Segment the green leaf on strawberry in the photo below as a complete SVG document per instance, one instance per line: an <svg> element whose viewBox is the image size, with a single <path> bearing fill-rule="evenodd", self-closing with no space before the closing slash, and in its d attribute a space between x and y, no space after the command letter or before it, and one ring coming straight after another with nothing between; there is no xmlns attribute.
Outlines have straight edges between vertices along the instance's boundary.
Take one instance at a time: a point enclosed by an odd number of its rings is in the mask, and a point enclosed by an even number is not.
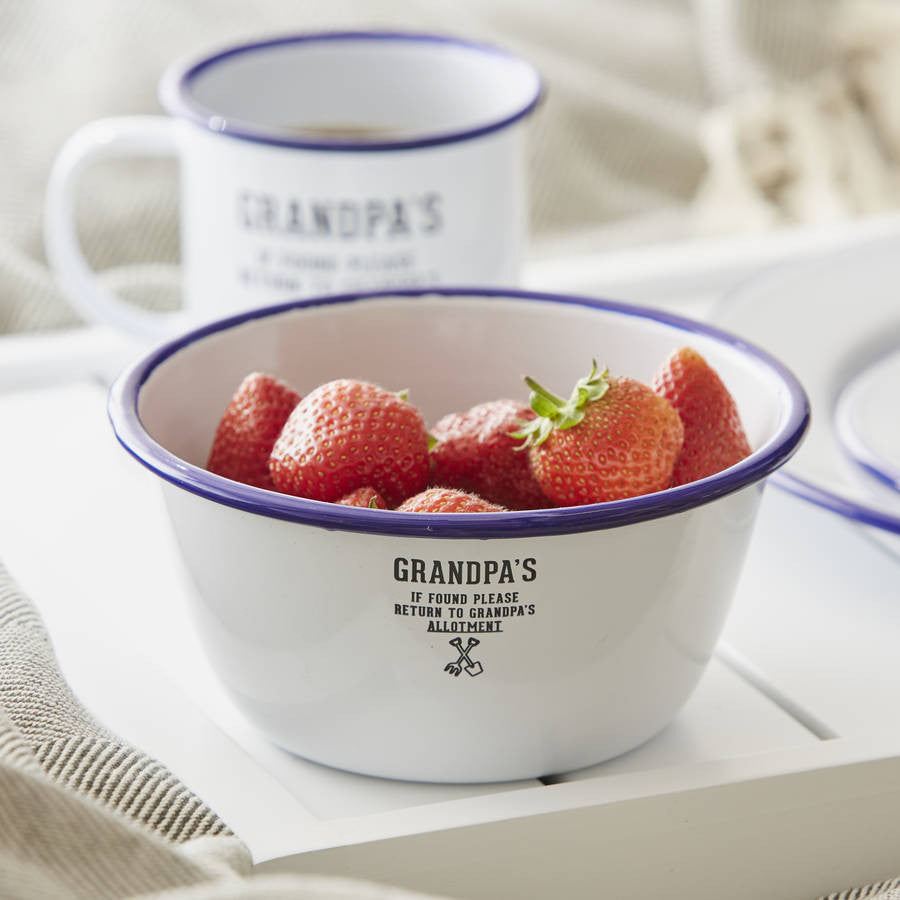
<svg viewBox="0 0 900 900"><path fill-rule="evenodd" d="M525 439L524 447L540 445L547 439L554 429L564 430L575 426L584 419L586 405L603 397L609 387L608 369L598 372L596 361L592 361L591 373L577 381L568 400L563 399L549 391L528 375L524 379L531 391L529 403L537 418L525 424L517 431L512 433L513 437Z"/></svg>
<svg viewBox="0 0 900 900"><path fill-rule="evenodd" d="M670 402L639 381L623 376L609 376L608 371L599 372L595 361L589 374L577 382L567 402L556 396L529 377L524 380L532 390L531 405L538 418L520 428L514 435L525 440L530 470L545 496L558 506L573 506L624 499L665 489L670 485L675 459L682 445L684 430L678 414Z"/></svg>

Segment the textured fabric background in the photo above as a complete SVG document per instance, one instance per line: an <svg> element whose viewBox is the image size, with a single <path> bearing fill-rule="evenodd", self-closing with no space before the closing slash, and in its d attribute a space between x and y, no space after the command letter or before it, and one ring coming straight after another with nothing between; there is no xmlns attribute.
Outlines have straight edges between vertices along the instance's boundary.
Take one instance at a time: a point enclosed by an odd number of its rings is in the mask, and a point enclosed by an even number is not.
<svg viewBox="0 0 900 900"><path fill-rule="evenodd" d="M42 193L52 161L67 136L84 123L100 116L158 112L156 81L170 59L218 44L281 32L374 26L436 31L492 41L528 57L541 68L548 87L547 101L532 121L532 218L535 254L575 248L598 249L683 234L690 228L684 213L707 169L700 128L704 113L741 90L761 72L778 81L807 78L829 60L828 24L836 0L736 0L731 4L708 0L339 0L81 0L0 0L0 333L77 324L77 316L59 296L44 260L41 230ZM79 209L81 239L86 254L110 286L145 304L168 307L178 305L177 173L173 163L120 161L96 167L84 180Z"/></svg>

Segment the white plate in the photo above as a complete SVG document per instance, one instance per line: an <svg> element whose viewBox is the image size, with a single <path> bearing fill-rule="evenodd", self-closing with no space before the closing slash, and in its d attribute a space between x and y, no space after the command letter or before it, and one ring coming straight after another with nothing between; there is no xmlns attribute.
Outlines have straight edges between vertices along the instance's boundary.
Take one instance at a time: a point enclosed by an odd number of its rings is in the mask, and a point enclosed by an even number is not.
<svg viewBox="0 0 900 900"><path fill-rule="evenodd" d="M837 401L834 426L838 440L846 454L856 465L856 475L864 481L868 489L892 509L900 513L900 413L900 349L868 366L845 387Z"/></svg>
<svg viewBox="0 0 900 900"><path fill-rule="evenodd" d="M900 239L893 237L818 258L777 266L754 277L729 294L711 311L714 322L765 348L793 370L808 392L813 417L807 437L795 457L771 478L775 483L795 494L850 519L872 527L885 544L900 555L900 507L867 488L864 479L857 477L843 450L835 426L835 409L845 388L877 361L900 349ZM891 405L896 416L896 399Z"/></svg>

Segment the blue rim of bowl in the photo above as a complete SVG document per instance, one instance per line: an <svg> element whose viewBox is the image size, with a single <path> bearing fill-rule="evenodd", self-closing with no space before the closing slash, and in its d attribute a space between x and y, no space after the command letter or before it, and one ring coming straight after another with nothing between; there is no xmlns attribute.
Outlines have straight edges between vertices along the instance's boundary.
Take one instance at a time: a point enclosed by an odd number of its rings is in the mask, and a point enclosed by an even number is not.
<svg viewBox="0 0 900 900"><path fill-rule="evenodd" d="M107 410L118 441L138 461L165 480L196 495L247 512L328 529L398 536L466 539L507 538L575 533L623 526L686 511L763 480L787 461L796 450L809 424L809 401L800 383L787 368L762 349L718 328L656 309L589 297L520 290L441 287L349 293L291 301L244 312L209 323L164 343L126 369L111 387ZM209 336L258 319L321 306L392 299L412 301L426 297L475 298L568 304L653 320L685 333L705 335L742 351L778 377L782 387L785 407L773 438L742 461L713 476L667 490L628 499L573 507L477 514L450 513L426 514L355 508L281 494L237 483L213 474L170 453L146 432L138 414L140 391L155 369L177 352Z"/></svg>
<svg viewBox="0 0 900 900"><path fill-rule="evenodd" d="M900 517L893 515L874 506L858 502L829 490L788 470L775 472L770 480L779 488L799 498L858 523L900 535Z"/></svg>
<svg viewBox="0 0 900 900"><path fill-rule="evenodd" d="M439 34L413 32L364 30L314 32L284 35L258 41L232 45L198 59L176 63L164 73L159 90L160 102L170 115L187 120L207 130L247 141L283 147L322 151L358 151L363 152L413 149L465 141L507 128L530 114L540 104L545 92L543 81L536 67L524 59L493 45ZM275 129L269 129L241 120L230 120L196 101L191 94L192 83L204 71L235 56L290 44L337 42L342 41L385 41L452 45L507 60L530 70L535 84L533 95L510 114L470 128L428 133L416 137L391 140L344 140L289 137Z"/></svg>
<svg viewBox="0 0 900 900"><path fill-rule="evenodd" d="M883 457L874 449L866 436L855 427L852 413L847 407L848 402L852 402L850 391L856 396L852 382L838 397L833 417L834 434L838 444L849 461L864 475L880 486L897 494L897 500L900 501L900 468L890 460ZM891 353L888 357L877 359L860 374L864 374L882 364L888 358L893 359L895 354Z"/></svg>

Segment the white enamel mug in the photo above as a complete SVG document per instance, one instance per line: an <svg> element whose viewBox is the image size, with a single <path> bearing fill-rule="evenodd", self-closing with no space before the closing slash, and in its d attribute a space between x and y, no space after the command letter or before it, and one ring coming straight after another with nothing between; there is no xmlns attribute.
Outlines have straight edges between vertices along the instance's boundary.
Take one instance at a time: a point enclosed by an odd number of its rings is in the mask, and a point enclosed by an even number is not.
<svg viewBox="0 0 900 900"><path fill-rule="evenodd" d="M49 179L45 211L46 254L69 301L89 321L102 321L139 336L168 336L189 324L284 299L371 288L410 288L448 284L510 285L517 282L527 234L527 195L524 122L542 97L541 77L530 63L491 46L441 36L386 32L339 32L288 36L235 46L169 67L160 84L160 101L170 116L137 116L101 119L77 131L62 148ZM175 155L180 161L183 311L157 314L125 302L100 283L80 251L73 213L78 180L85 167L107 157Z"/></svg>

